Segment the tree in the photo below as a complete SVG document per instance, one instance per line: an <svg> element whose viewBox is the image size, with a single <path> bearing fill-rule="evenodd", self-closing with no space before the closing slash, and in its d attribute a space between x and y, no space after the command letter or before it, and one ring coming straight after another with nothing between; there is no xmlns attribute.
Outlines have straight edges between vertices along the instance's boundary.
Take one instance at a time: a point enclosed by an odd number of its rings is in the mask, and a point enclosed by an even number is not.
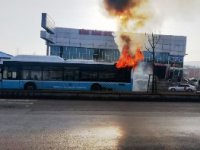
<svg viewBox="0 0 200 150"><path fill-rule="evenodd" d="M151 35L144 34L147 36L148 42L150 46L150 48L149 48L145 45L146 50L151 53L153 57L152 58L152 69L153 73L152 82L152 93L155 93L156 92L155 85L155 49L157 44L158 44L160 37L159 35L156 35L152 33Z"/></svg>

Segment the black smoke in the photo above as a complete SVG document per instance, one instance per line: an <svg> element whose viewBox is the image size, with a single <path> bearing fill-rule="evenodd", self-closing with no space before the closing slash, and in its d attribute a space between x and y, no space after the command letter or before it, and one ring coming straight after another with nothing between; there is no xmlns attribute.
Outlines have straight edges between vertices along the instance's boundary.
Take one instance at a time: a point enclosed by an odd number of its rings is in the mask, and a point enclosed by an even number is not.
<svg viewBox="0 0 200 150"><path fill-rule="evenodd" d="M104 0L104 4L107 11L111 13L113 15L123 14L123 13L128 11L134 8L135 7L139 6L144 0Z"/></svg>

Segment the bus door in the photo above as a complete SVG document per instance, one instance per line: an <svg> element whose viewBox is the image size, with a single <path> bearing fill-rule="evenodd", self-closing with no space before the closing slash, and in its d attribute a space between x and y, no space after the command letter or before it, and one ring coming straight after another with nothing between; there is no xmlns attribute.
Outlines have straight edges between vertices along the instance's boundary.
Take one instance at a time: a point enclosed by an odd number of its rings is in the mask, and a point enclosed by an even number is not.
<svg viewBox="0 0 200 150"><path fill-rule="evenodd" d="M40 84L40 88L43 89L58 89L62 90L64 86L63 83L63 69L60 67L53 67L49 66L51 67L45 67L43 70L43 75L42 82Z"/></svg>
<svg viewBox="0 0 200 150"><path fill-rule="evenodd" d="M65 67L64 70L64 89L71 90L82 90L83 87L80 87L79 76L79 68L75 67Z"/></svg>
<svg viewBox="0 0 200 150"><path fill-rule="evenodd" d="M2 87L2 69L0 65L0 90Z"/></svg>

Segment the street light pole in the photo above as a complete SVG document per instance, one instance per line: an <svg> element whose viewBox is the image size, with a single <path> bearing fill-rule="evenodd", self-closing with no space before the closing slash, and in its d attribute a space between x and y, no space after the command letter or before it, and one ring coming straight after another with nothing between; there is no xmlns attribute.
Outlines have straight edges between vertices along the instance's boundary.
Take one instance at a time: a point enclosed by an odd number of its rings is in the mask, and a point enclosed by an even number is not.
<svg viewBox="0 0 200 150"><path fill-rule="evenodd" d="M47 48L46 51L46 55L49 56L49 43L50 42L46 41Z"/></svg>
<svg viewBox="0 0 200 150"><path fill-rule="evenodd" d="M152 44L153 58L152 64L153 72L152 85L152 93L156 92L155 91L155 43L153 42L155 42L153 37L153 33L152 35Z"/></svg>

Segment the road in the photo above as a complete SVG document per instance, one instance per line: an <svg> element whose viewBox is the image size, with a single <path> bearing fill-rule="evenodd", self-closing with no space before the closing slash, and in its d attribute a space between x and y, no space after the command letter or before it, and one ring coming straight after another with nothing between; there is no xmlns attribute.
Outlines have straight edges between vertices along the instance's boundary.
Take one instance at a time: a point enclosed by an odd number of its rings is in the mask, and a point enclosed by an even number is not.
<svg viewBox="0 0 200 150"><path fill-rule="evenodd" d="M46 149L64 150L77 149L90 150L107 149L109 150L122 149L200 149L200 103L167 103L151 102L109 101L82 101L44 100L14 100L0 99L0 149L17 150L37 149L41 150Z"/></svg>

